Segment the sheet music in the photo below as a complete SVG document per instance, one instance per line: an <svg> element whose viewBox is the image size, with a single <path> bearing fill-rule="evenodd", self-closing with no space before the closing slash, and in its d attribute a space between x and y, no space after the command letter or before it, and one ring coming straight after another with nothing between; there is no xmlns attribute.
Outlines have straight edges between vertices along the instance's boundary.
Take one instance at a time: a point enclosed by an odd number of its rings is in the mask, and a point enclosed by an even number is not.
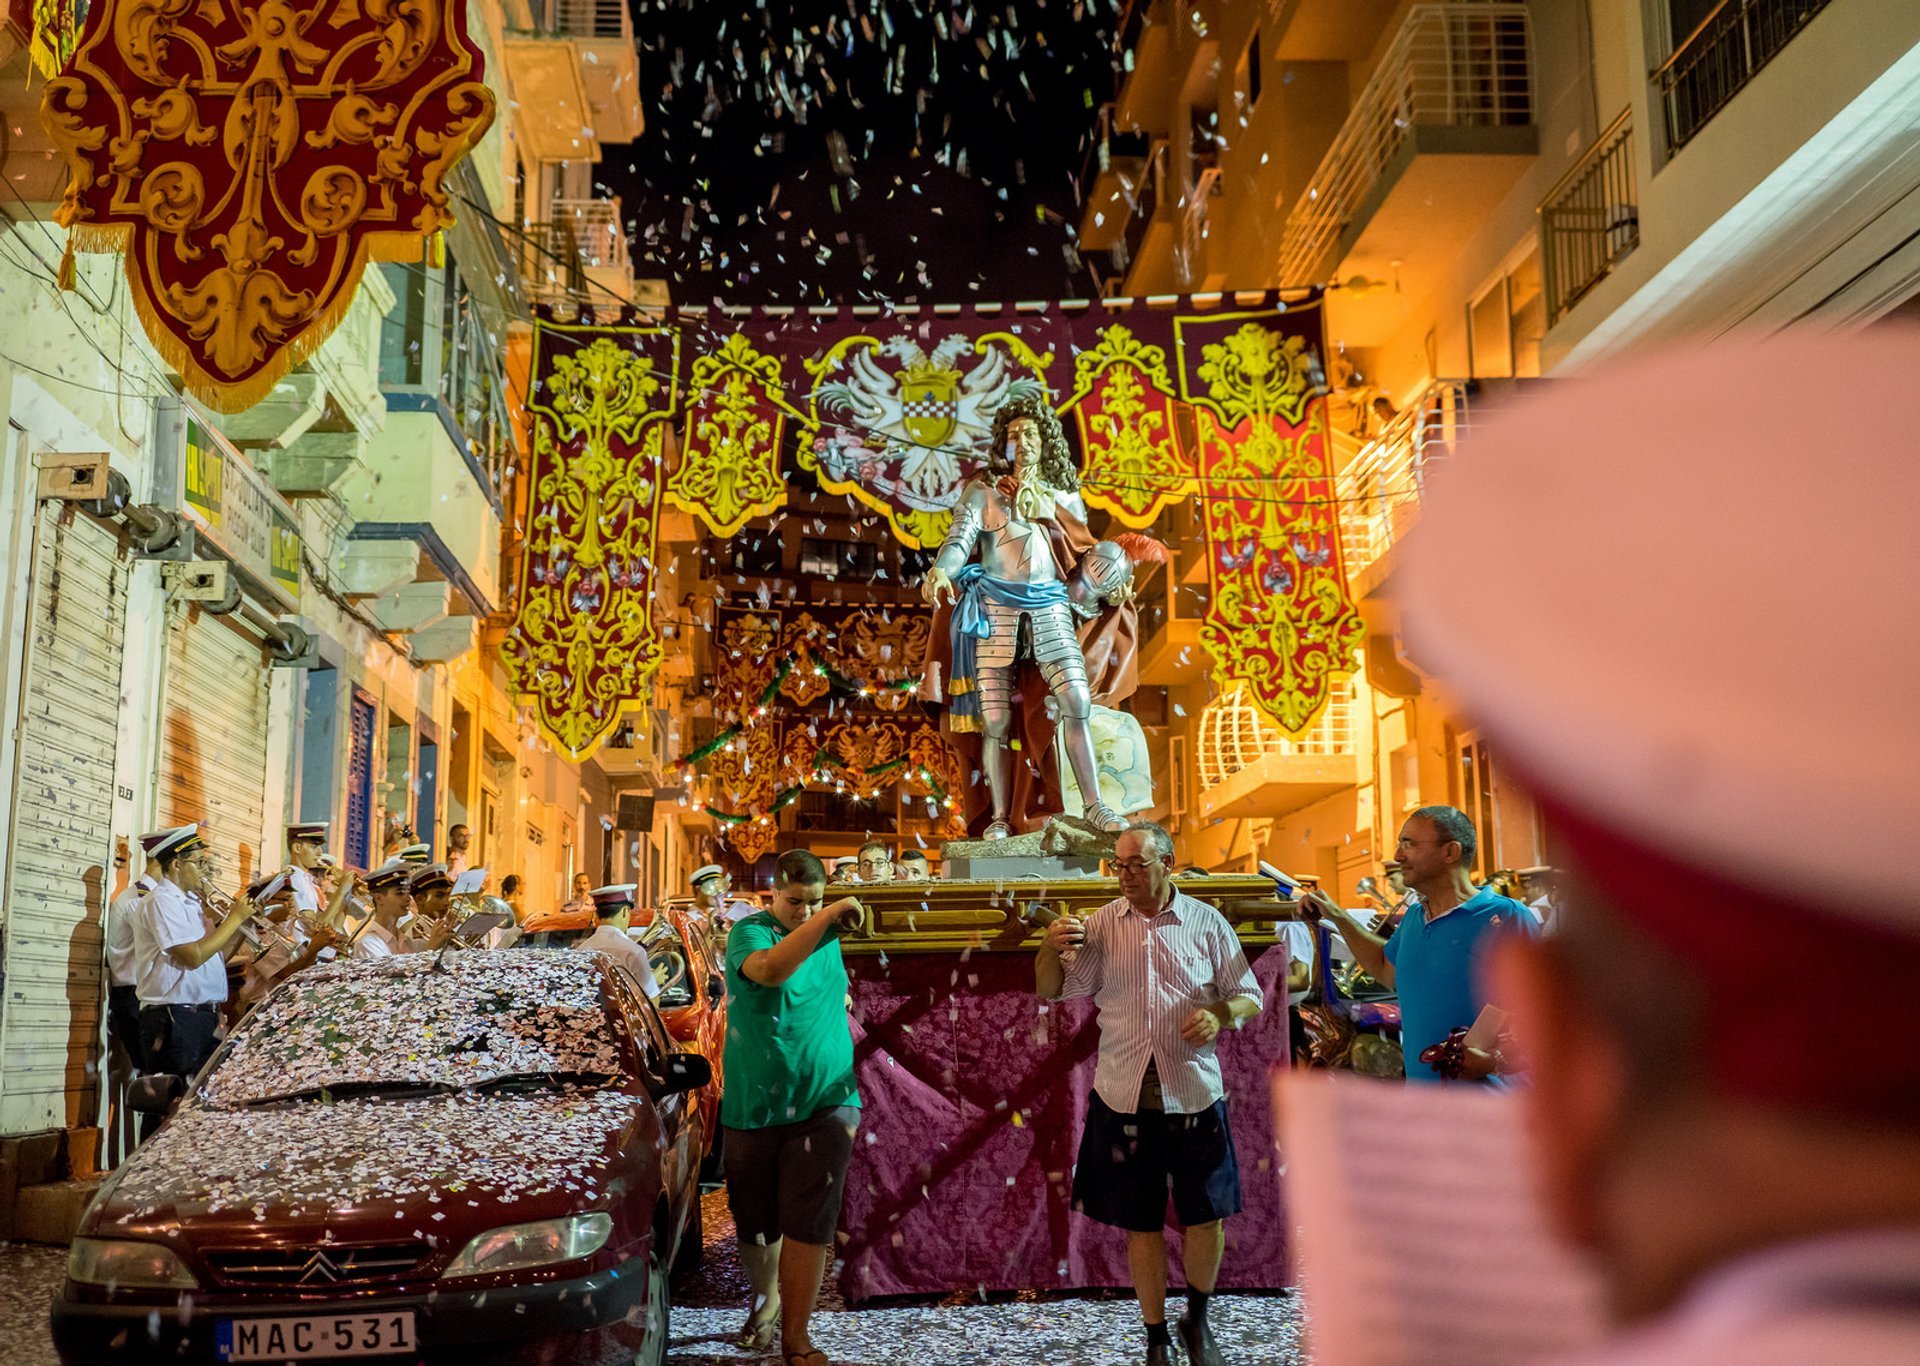
<svg viewBox="0 0 1920 1366"><path fill-rule="evenodd" d="M1549 1234L1531 1184L1519 1097L1476 1087L1402 1085L1339 1074L1278 1072L1273 1083L1289 1214L1297 1232L1296 1262L1309 1314L1312 1358L1325 1366L1410 1366L1417 1363L1495 1363L1535 1361L1590 1347L1603 1333L1599 1285L1591 1268Z"/></svg>

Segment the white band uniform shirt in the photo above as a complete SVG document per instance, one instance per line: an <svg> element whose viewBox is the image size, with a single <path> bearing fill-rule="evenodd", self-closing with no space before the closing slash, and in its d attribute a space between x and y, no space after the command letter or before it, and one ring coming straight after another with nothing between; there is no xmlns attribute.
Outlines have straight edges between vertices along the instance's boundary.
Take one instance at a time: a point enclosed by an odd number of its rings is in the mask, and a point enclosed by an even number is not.
<svg viewBox="0 0 1920 1366"><path fill-rule="evenodd" d="M1182 1038L1182 1030L1195 1010L1242 996L1264 1005L1264 996L1231 925L1218 910L1175 889L1169 905L1151 916L1141 914L1123 897L1103 906L1084 923L1085 936L1065 974L1060 1000L1092 996L1099 1008L1100 1032L1094 1089L1109 1108L1121 1115L1136 1112L1149 1061L1155 1065L1164 1112L1197 1115L1225 1097L1222 1076L1213 1041L1197 1047Z"/></svg>
<svg viewBox="0 0 1920 1366"><path fill-rule="evenodd" d="M582 950L604 952L625 967L635 976L650 999L657 998L660 989L648 956L625 932L610 924L601 924L594 933L578 943L577 947Z"/></svg>
<svg viewBox="0 0 1920 1366"><path fill-rule="evenodd" d="M289 871L286 885L291 890L296 910L307 915L317 913L321 908L317 885L311 873L306 869L295 867Z"/></svg>
<svg viewBox="0 0 1920 1366"><path fill-rule="evenodd" d="M376 919L359 932L353 944L350 958L362 961L390 957L402 952L398 934L389 931Z"/></svg>
<svg viewBox="0 0 1920 1366"><path fill-rule="evenodd" d="M224 957L215 953L197 968L179 968L167 954L169 949L197 942L208 933L200 903L165 878L140 903L134 922L137 966L136 995L142 1006L223 1003L227 998L227 972Z"/></svg>
<svg viewBox="0 0 1920 1366"><path fill-rule="evenodd" d="M133 880L122 894L110 904L105 947L105 960L111 986L120 987L135 985L137 981L137 956L135 940L135 919L140 901L153 890L154 882L144 875Z"/></svg>

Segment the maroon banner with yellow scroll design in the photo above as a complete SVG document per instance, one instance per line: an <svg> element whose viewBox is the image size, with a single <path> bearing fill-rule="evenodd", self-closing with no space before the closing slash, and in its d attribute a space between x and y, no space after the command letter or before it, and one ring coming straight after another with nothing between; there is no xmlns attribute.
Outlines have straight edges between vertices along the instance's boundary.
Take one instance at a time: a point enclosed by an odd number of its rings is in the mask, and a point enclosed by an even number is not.
<svg viewBox="0 0 1920 1366"><path fill-rule="evenodd" d="M787 503L787 488L779 465L788 423L805 420L786 398L779 356L757 351L745 335L734 331L713 349L693 359L689 385L688 408L679 461L666 486L667 501L700 518L715 537L732 537L751 519L772 513Z"/></svg>
<svg viewBox="0 0 1920 1366"><path fill-rule="evenodd" d="M197 3L193 0L95 0L72 56L42 94L41 119L69 166L69 184L55 218L71 230L74 250L122 251L136 309L150 339L195 397L221 412L238 412L264 397L281 377L317 349L343 317L369 260L418 260L425 240L454 221L446 178L486 131L496 112L461 0L261 0L257 3Z"/></svg>
<svg viewBox="0 0 1920 1366"><path fill-rule="evenodd" d="M1075 388L1060 406L1076 422L1083 460L1083 496L1089 506L1108 510L1122 525L1139 531L1152 527L1162 510L1197 490L1192 452L1183 448L1176 422L1177 391L1169 375L1167 348L1148 338L1166 331L1165 320L1146 317L1148 337L1118 322L1100 328L1096 343L1076 356Z"/></svg>
<svg viewBox="0 0 1920 1366"><path fill-rule="evenodd" d="M611 324L554 322L544 311L535 318L529 406L533 422L526 547L521 563L515 619L500 649L511 689L531 701L539 729L554 745L577 760L594 754L625 714L645 707L663 647L653 619L656 544L661 495L663 440L680 407L681 333L628 315Z"/></svg>
<svg viewBox="0 0 1920 1366"><path fill-rule="evenodd" d="M1356 673L1366 629L1350 598L1343 569L1330 456L1321 311L1318 299L1280 309L1183 315L1174 318L1183 399L1194 405L1206 520L1210 603L1200 634L1222 691L1243 682L1256 703L1284 732L1297 737L1314 723L1329 699L1334 680Z"/></svg>

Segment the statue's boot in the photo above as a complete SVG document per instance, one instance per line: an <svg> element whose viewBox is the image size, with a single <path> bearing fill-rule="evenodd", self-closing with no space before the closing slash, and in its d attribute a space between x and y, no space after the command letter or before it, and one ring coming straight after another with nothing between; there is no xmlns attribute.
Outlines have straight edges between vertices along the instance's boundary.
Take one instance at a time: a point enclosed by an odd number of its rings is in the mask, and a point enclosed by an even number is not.
<svg viewBox="0 0 1920 1366"><path fill-rule="evenodd" d="M1125 830L1129 822L1101 801L1099 796L1098 775L1089 719L1083 718L1063 718L1061 722L1068 756L1083 800L1082 820L1104 833L1117 833Z"/></svg>

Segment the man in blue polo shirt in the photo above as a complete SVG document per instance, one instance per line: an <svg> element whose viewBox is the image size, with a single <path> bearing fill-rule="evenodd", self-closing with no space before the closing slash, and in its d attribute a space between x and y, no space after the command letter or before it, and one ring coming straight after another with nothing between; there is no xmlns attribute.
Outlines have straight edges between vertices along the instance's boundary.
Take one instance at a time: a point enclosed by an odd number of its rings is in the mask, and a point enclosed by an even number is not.
<svg viewBox="0 0 1920 1366"><path fill-rule="evenodd" d="M1308 893L1307 914L1321 913L1336 926L1357 960L1374 978L1397 992L1402 1016L1402 1043L1408 1080L1438 1081L1441 1075L1419 1057L1426 1048L1445 1042L1454 1029L1471 1027L1487 1002L1477 969L1483 945L1490 935L1509 930L1532 934L1538 924L1521 903L1472 884L1469 874L1478 842L1473 825L1463 812L1449 806L1427 806L1412 812L1402 826L1396 854L1406 886L1418 896L1390 940L1374 935L1319 891Z"/></svg>

